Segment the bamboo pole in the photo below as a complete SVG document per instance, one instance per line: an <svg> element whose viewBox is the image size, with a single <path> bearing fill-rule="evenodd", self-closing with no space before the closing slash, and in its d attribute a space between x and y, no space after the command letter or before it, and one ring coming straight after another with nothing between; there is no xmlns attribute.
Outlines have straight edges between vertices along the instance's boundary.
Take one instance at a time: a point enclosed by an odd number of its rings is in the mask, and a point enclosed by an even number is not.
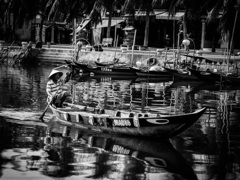
<svg viewBox="0 0 240 180"><path fill-rule="evenodd" d="M239 8L240 0L238 0L237 4L236 5L236 11L234 23L233 28L232 35L230 43L229 54L227 64L227 74L229 70L229 62L231 57L231 53L233 44L233 40L235 31L237 18L238 16Z"/></svg>

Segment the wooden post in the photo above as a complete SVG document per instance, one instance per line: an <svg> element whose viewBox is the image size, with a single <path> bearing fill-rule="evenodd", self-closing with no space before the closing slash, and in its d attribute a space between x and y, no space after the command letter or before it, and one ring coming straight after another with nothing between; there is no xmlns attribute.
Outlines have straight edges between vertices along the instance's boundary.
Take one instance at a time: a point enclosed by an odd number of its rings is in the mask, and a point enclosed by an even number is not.
<svg viewBox="0 0 240 180"><path fill-rule="evenodd" d="M131 66L133 66L133 61L134 53L134 49L135 45L136 37L137 30L135 28L134 37L132 49L132 55L131 62Z"/></svg>
<svg viewBox="0 0 240 180"><path fill-rule="evenodd" d="M201 37L201 49L205 48L204 47L205 41L205 33L206 25L206 21L204 17L202 20L202 30L201 34L202 32Z"/></svg>
<svg viewBox="0 0 240 180"><path fill-rule="evenodd" d="M76 44L77 46L76 39L76 18L74 18L73 25L73 43L72 41L73 47L73 61L76 60L77 60L76 57Z"/></svg>

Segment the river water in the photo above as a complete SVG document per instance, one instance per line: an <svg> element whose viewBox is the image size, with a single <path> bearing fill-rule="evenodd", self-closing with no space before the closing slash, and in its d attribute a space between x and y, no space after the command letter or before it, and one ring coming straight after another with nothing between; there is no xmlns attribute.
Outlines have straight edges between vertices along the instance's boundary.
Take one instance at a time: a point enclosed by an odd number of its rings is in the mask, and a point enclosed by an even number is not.
<svg viewBox="0 0 240 180"><path fill-rule="evenodd" d="M234 86L223 86L198 82L190 82L168 79L160 80L112 77L81 76L72 81L68 87L73 95L74 103L85 104L95 107L99 106L106 108L146 112L156 112L164 114L175 114L191 112L200 107L207 106L207 110L204 114L196 123L179 135L169 140L163 140L159 141L141 138L110 136L105 134L97 135L85 132L73 127L69 127L59 124L52 120L46 125L18 119L19 114L29 112L42 112L47 105L46 100L47 95L45 90L47 78L52 68L58 66L54 64L43 64L30 67L17 66L13 67L1 64L0 69L0 109L2 113L10 109L15 115L14 119L5 118L3 113L0 119L0 179L68 179L73 180L78 179L135 179L148 180L163 179L216 180L221 179L236 180L240 179L240 103L240 87Z"/></svg>

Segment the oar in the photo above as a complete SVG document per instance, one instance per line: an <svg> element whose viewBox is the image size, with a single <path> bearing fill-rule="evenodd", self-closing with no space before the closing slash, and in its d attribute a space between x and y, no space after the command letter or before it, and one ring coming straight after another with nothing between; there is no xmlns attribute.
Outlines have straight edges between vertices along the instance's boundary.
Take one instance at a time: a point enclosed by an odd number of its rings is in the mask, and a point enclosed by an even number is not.
<svg viewBox="0 0 240 180"><path fill-rule="evenodd" d="M44 122L43 117L44 117L46 112L47 112L49 105L53 103L52 102L58 91L63 85L64 84L68 81L65 80L68 80L69 75L70 77L71 71L65 78L62 83L58 88L56 92L53 96L51 100L48 104L44 110L42 114L39 118L42 122Z"/></svg>

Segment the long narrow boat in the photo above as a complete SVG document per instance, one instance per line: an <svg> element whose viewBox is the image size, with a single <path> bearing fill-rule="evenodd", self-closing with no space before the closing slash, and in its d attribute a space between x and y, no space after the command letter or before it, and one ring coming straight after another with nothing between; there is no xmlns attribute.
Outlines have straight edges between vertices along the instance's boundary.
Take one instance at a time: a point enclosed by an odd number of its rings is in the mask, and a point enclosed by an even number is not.
<svg viewBox="0 0 240 180"><path fill-rule="evenodd" d="M200 79L200 80L210 82L220 82L221 80L221 75L217 73L212 73L209 71L205 71L194 69L190 67L188 67L188 70L194 75Z"/></svg>
<svg viewBox="0 0 240 180"><path fill-rule="evenodd" d="M171 76L169 77L156 77L158 78L152 77L137 77L130 82L135 83L139 83L143 82L154 83L167 82L171 82L173 81L173 77Z"/></svg>
<svg viewBox="0 0 240 180"><path fill-rule="evenodd" d="M95 61L96 66L110 66L116 64L114 63L103 63Z"/></svg>
<svg viewBox="0 0 240 180"><path fill-rule="evenodd" d="M176 78L184 80L199 80L199 78L193 74L192 75L191 71L185 69L183 70L184 69L179 70L170 68L164 67L168 72L174 76L174 78Z"/></svg>
<svg viewBox="0 0 240 180"><path fill-rule="evenodd" d="M135 67L129 67L137 76L142 77L147 77L162 78L169 78L173 76L169 73L169 72L164 69L157 71L150 70L146 70Z"/></svg>
<svg viewBox="0 0 240 180"><path fill-rule="evenodd" d="M85 68L89 65L85 63L79 63L74 61L74 63L73 61L74 65L81 69L86 71L86 72L90 72L85 70Z"/></svg>
<svg viewBox="0 0 240 180"><path fill-rule="evenodd" d="M239 86L240 80L240 76L239 75L229 74L225 75L223 74L219 76L223 77L222 78L223 82L228 83L232 85L234 85Z"/></svg>
<svg viewBox="0 0 240 180"><path fill-rule="evenodd" d="M141 113L121 111L107 110L101 110L90 107L78 105L71 104L67 103L65 108L55 108L54 106L50 105L52 111L56 118L68 122L75 122L82 128L97 132L106 133L111 133L124 135L141 136L159 138L172 137L180 133L186 129L190 126L201 117L204 112L205 112L206 108L202 108L194 112L178 115L164 115L149 113Z"/></svg>
<svg viewBox="0 0 240 180"><path fill-rule="evenodd" d="M94 62L96 66L127 66L127 64L125 63L116 61L112 62L100 62L96 61Z"/></svg>
<svg viewBox="0 0 240 180"><path fill-rule="evenodd" d="M128 66L90 66L86 65L88 66L82 66L82 69L85 71L93 73L96 75L118 75L122 76L120 75L127 76L125 75L132 76L136 76L131 70Z"/></svg>
<svg viewBox="0 0 240 180"><path fill-rule="evenodd" d="M86 75L90 73L86 71L84 71L83 67L87 66L87 64L84 64L78 63L74 61L65 60L65 61L67 65L71 70L73 73L73 74L77 74Z"/></svg>

